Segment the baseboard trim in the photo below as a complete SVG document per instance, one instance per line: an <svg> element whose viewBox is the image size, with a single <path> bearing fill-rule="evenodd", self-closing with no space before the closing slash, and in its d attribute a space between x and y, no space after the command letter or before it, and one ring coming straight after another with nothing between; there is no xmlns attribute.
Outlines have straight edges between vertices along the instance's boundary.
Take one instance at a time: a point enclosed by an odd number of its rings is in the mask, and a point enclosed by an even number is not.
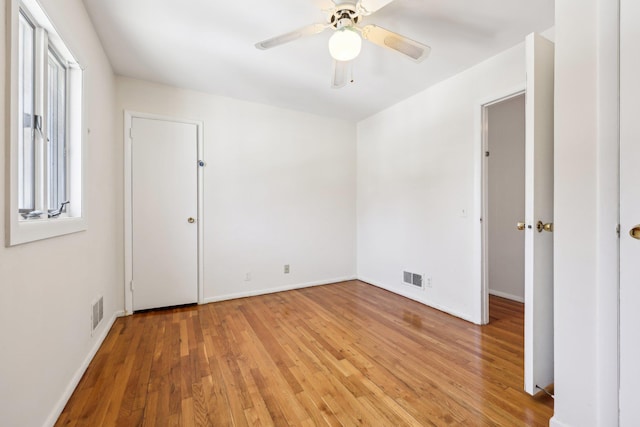
<svg viewBox="0 0 640 427"><path fill-rule="evenodd" d="M569 425L564 423L557 420L555 416L551 418L549 424L550 427L570 427Z"/></svg>
<svg viewBox="0 0 640 427"><path fill-rule="evenodd" d="M488 294L507 299L521 303L524 303L524 297L521 297L507 293L490 289Z"/></svg>
<svg viewBox="0 0 640 427"><path fill-rule="evenodd" d="M468 322L476 324L477 323L473 321L472 317L442 305L420 299L415 296L403 291L369 279L364 277L359 277L358 280L372 285L420 303L435 309L459 318Z"/></svg>
<svg viewBox="0 0 640 427"><path fill-rule="evenodd" d="M316 286L326 285L358 279L356 276L344 276L346 277L341 277L311 282L296 284L264 289L256 290L224 295L204 298L204 304L209 303L235 299L263 295L280 292Z"/></svg>
<svg viewBox="0 0 640 427"><path fill-rule="evenodd" d="M98 351L115 322L116 319L125 315L123 310L114 313L108 324L97 338L95 343L91 350L79 368L74 375L44 424L45 427L54 426L71 396L82 378L88 367Z"/></svg>

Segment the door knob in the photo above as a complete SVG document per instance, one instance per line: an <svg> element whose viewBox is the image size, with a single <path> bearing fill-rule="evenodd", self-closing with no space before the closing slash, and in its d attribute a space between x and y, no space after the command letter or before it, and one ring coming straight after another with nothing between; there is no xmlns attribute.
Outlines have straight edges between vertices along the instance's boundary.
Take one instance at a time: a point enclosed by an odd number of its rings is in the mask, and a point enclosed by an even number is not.
<svg viewBox="0 0 640 427"><path fill-rule="evenodd" d="M537 228L538 232L542 232L543 230L549 232L553 232L553 223L543 223L542 221L538 221L536 228Z"/></svg>
<svg viewBox="0 0 640 427"><path fill-rule="evenodd" d="M640 240L640 225L637 225L631 229L629 233L632 238L636 239Z"/></svg>
<svg viewBox="0 0 640 427"><path fill-rule="evenodd" d="M524 229L525 231L525 224L526 226L525 222L517 222L517 230L523 231Z"/></svg>
<svg viewBox="0 0 640 427"><path fill-rule="evenodd" d="M193 217L189 217L187 221L188 221L188 223L192 224L196 221L195 220Z"/></svg>

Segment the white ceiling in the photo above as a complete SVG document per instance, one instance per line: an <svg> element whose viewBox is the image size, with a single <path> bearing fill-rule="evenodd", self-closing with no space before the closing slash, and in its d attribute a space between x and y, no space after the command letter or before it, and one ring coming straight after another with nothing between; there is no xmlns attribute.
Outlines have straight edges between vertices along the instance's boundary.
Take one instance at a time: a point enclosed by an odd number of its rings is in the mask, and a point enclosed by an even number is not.
<svg viewBox="0 0 640 427"><path fill-rule="evenodd" d="M255 43L315 22L326 22L326 17L311 0L83 0L117 74L220 95L350 120L360 120L521 42L531 31L542 32L554 25L554 0L397 0L363 20L359 24L373 23L431 46L432 53L424 62L417 64L395 52L364 42L362 52L353 65L355 82L341 89L330 89L332 62L327 46L330 31L263 51L254 48Z"/></svg>

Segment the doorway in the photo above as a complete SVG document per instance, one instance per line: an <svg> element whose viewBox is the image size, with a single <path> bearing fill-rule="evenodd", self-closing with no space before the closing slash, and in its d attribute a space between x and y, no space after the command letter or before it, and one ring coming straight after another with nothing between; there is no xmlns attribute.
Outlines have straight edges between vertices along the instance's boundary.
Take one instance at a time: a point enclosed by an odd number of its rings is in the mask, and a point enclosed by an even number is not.
<svg viewBox="0 0 640 427"><path fill-rule="evenodd" d="M202 198L203 167L202 156L202 123L127 112L125 116L125 306L128 314L142 310L202 302Z"/></svg>
<svg viewBox="0 0 640 427"><path fill-rule="evenodd" d="M524 260L525 240L523 230L516 229L516 224L524 221L525 209L525 95L523 91L483 106L484 136L484 207L485 216L483 214L486 280L489 294L519 302L524 304Z"/></svg>
<svg viewBox="0 0 640 427"><path fill-rule="evenodd" d="M533 396L553 383L554 368L553 255L553 189L554 157L553 141L554 129L554 43L532 32L525 40L526 62L526 80L524 89L510 91L501 98L497 96L478 104L478 138L482 138L482 144L486 141L486 123L483 114L486 106L505 100L517 94L526 93L525 112L525 214L518 227L524 235L524 373L525 391ZM486 157L482 154L483 145L479 142L476 146L479 170L478 179L480 221L478 226L479 248L477 259L479 275L479 324L489 323L488 297L489 293L487 258L487 224L492 219L487 217L486 188Z"/></svg>

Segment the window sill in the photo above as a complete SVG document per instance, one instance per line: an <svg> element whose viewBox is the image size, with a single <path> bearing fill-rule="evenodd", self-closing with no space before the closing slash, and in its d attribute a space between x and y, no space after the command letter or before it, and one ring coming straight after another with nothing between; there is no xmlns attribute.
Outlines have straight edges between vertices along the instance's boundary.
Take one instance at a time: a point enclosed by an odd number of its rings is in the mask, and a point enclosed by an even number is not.
<svg viewBox="0 0 640 427"><path fill-rule="evenodd" d="M7 237L7 246L13 246L31 242L69 234L87 230L87 223L86 218L79 217L71 218L66 218L39 219L29 220L13 220L10 228L10 232Z"/></svg>

